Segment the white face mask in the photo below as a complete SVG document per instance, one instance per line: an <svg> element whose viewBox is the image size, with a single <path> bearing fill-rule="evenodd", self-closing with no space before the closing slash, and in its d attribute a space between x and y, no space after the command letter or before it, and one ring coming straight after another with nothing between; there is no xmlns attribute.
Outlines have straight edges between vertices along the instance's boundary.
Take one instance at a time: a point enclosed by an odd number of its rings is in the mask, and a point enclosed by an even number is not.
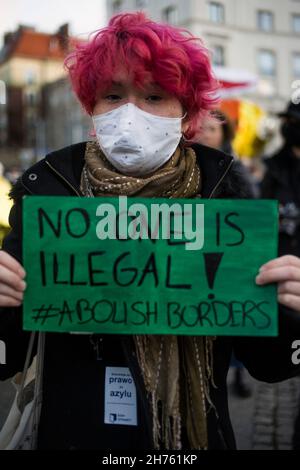
<svg viewBox="0 0 300 470"><path fill-rule="evenodd" d="M132 103L128 103L104 114L93 116L93 121L98 142L103 152L110 163L123 174L128 175L140 176L153 172L167 162L175 151L179 143L182 136L181 123L183 118L173 118L156 116L142 110L137 107Z"/></svg>

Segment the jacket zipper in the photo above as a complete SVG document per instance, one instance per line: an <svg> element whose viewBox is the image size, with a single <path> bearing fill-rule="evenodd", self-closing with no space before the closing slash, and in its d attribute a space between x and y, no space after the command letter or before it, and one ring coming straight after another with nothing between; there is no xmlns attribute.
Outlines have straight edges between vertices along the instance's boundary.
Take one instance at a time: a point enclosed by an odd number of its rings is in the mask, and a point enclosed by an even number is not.
<svg viewBox="0 0 300 470"><path fill-rule="evenodd" d="M235 159L232 159L226 170L222 176L219 180L214 188L210 194L208 198L211 199L216 190L220 185L224 179L233 164L234 160Z"/></svg>
<svg viewBox="0 0 300 470"><path fill-rule="evenodd" d="M60 173L46 160L45 159L46 164L50 167L50 169L58 175L73 191L77 195L80 197L82 197L82 193L81 195L80 192Z"/></svg>

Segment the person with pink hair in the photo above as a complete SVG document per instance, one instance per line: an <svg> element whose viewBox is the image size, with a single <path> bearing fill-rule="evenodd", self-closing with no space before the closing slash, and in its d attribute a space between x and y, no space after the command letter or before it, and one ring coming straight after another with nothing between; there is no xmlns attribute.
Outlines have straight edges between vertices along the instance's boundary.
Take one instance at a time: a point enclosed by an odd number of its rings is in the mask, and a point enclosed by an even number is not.
<svg viewBox="0 0 300 470"><path fill-rule="evenodd" d="M11 231L4 241L0 257L0 336L7 344L7 365L0 365L0 379L6 379L22 369L30 336L21 326L23 293L26 287L25 272L22 266L21 213L22 197L27 194L96 197L118 196L161 198L244 198L249 196L248 186L236 168L232 157L217 150L195 143L202 124L217 104L217 82L212 71L209 54L201 41L186 31L150 20L142 12L119 14L111 19L107 27L97 32L87 43L80 44L65 61L75 94L94 123L95 139L52 152L24 173L12 192L14 203L10 218ZM129 450L170 449L234 449L235 442L228 411L226 380L232 350L254 377L267 381L282 380L299 372L299 368L290 361L291 344L300 334L300 258L290 256L272 260L262 267L256 279L257 284L278 283L278 300L280 304L279 338L256 338L150 335L92 335L45 333L44 340L42 403L38 431L37 449L125 449ZM119 421L119 410L106 414L107 378L114 368L125 370L135 384L131 399L132 412L126 423Z"/></svg>

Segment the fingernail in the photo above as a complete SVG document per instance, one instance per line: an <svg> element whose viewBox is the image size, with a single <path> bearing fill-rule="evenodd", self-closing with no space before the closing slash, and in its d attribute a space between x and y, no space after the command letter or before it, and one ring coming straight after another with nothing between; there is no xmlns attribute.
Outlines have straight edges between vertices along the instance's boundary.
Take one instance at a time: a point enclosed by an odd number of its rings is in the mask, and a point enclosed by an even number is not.
<svg viewBox="0 0 300 470"><path fill-rule="evenodd" d="M24 278L26 274L25 270L21 270L20 268L19 273L19 275L23 278Z"/></svg>
<svg viewBox="0 0 300 470"><path fill-rule="evenodd" d="M256 277L256 282L257 284L261 284L261 276L259 275L257 276Z"/></svg>
<svg viewBox="0 0 300 470"><path fill-rule="evenodd" d="M261 272L265 270L266 269L265 265L264 265L260 267L259 272Z"/></svg>
<svg viewBox="0 0 300 470"><path fill-rule="evenodd" d="M25 290L26 286L26 283L23 281L21 281L20 284L21 289L24 290Z"/></svg>

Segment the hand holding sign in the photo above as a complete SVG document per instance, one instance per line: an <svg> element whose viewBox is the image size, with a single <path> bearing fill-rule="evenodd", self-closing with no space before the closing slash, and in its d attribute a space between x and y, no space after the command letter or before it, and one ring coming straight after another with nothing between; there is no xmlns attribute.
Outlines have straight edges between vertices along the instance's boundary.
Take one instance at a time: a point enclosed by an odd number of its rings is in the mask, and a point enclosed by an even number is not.
<svg viewBox="0 0 300 470"><path fill-rule="evenodd" d="M92 331L106 333L140 334L237 335L273 335L277 334L276 301L276 288L273 284L262 288L255 285L255 277L260 266L275 256L277 235L277 208L275 202L265 201L194 200L170 200L134 199L126 215L125 225L119 224L125 212L120 209L120 199L105 198L105 212L99 199L29 197L24 200L24 258L29 287L26 291L24 325L26 329L57 331ZM169 237L161 235L162 221L166 221L166 209L173 207L173 216L169 221ZM155 205L165 210L162 218L151 212ZM144 206L148 213L140 214Z"/></svg>
<svg viewBox="0 0 300 470"><path fill-rule="evenodd" d="M26 286L25 281L24 283L25 272L23 268L18 261L17 261L10 255L4 251L0 251L0 306L9 307L17 306L21 305L23 298L23 293Z"/></svg>
<svg viewBox="0 0 300 470"><path fill-rule="evenodd" d="M300 312L300 258L290 255L286 255L268 262L260 268L260 272L256 279L257 285L263 285L274 282L278 282L278 301L290 308Z"/></svg>

